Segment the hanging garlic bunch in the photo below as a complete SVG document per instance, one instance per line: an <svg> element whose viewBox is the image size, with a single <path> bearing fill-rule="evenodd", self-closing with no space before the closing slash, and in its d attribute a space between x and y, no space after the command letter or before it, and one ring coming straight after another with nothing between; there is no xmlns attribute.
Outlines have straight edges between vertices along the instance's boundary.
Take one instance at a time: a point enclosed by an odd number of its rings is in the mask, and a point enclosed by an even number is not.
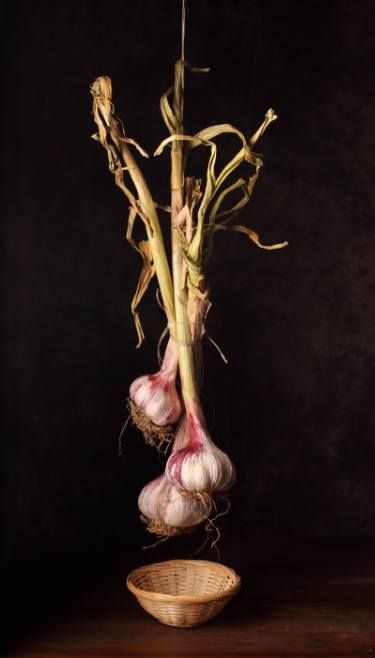
<svg viewBox="0 0 375 658"><path fill-rule="evenodd" d="M128 402L133 422L142 431L148 444L159 446L171 436L171 425L177 422L181 415L182 409L181 401L176 388L176 377L178 365L178 356L174 342L171 338L167 345L160 371L152 375L143 375L134 380L129 389L129 398Z"/></svg>
<svg viewBox="0 0 375 658"><path fill-rule="evenodd" d="M235 466L226 453L219 449L212 440L206 428L201 412L188 413L185 430L186 434L185 446L173 452L167 462L165 472L168 482L180 490L198 494L207 494L211 496L216 493L226 492L234 484L236 477Z"/></svg>
<svg viewBox="0 0 375 658"><path fill-rule="evenodd" d="M190 531L209 518L212 507L211 497L187 495L168 481L165 474L163 474L145 486L139 495L138 502L142 520L146 523L148 531L161 536L170 536ZM186 419L181 422L177 431L172 452L177 454L186 441Z"/></svg>
<svg viewBox="0 0 375 658"><path fill-rule="evenodd" d="M154 200L135 157L135 150L144 157L148 157L139 144L127 136L121 120L116 116L112 99L112 85L109 76L98 77L91 87L94 118L99 130L94 136L107 151L109 167L117 185L127 198L130 208L126 238L142 257L142 269L131 307L138 336L138 346L142 343L144 336L137 308L155 274L157 279L169 328L173 329L160 370L157 374L139 376L130 386L128 404L133 422L142 430L147 442L160 448L163 443L169 444L173 436L171 426L180 419L183 407L186 415L177 430L172 452L167 462L165 473L145 486L139 496L139 508L150 532L166 536L189 530L208 519L214 505L212 496L228 490L236 479L235 467L229 457L213 443L208 431L200 403L200 348L206 315L211 305L205 279L204 268L213 248L215 233L225 231L233 231L243 234L261 249L270 250L284 248L288 242L264 245L255 231L244 225L234 225L229 222L249 202L263 164L263 158L252 149L278 115L270 108L258 130L249 138L229 123L210 126L192 135L184 133L184 81L186 62L184 50L185 6L183 1L181 58L175 63L174 84L163 95L160 101L161 114L170 134L153 153L159 157L166 147L170 147L171 165L171 198L169 206L162 206ZM188 154L196 148L206 149L208 155L205 182L184 175ZM219 169L216 138L225 133L240 141L239 150ZM160 209L170 214L171 234L171 259L168 258L158 214ZM142 224L147 239L136 242L133 236L134 221L138 218ZM238 168L246 163L253 168L250 177L238 177ZM177 369L181 384L181 401L176 388ZM207 70L188 67L193 71Z"/></svg>

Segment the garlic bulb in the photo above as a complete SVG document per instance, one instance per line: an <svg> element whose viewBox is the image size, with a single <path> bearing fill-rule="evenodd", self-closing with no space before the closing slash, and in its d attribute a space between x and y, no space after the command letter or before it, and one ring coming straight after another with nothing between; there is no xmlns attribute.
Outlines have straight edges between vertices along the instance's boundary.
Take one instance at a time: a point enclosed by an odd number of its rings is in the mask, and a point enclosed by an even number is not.
<svg viewBox="0 0 375 658"><path fill-rule="evenodd" d="M175 423L181 415L182 407L180 399L176 389L176 375L178 363L178 358L174 342L170 339L167 346L161 368L158 373L151 375L144 375L139 377L131 384L129 392L131 401L136 405L138 411L150 421L158 426L163 426Z"/></svg>
<svg viewBox="0 0 375 658"><path fill-rule="evenodd" d="M167 462L165 472L168 482L181 490L196 493L205 493L209 495L226 491L234 484L236 473L234 465L228 456L214 444L206 429L201 413L194 414L189 413L184 428L186 435L185 445L171 454Z"/></svg>
<svg viewBox="0 0 375 658"><path fill-rule="evenodd" d="M154 521L159 520L158 508L159 506L159 499L160 495L163 496L163 490L167 482L164 475L162 475L145 485L139 495L138 500L138 506L141 513L147 520Z"/></svg>
<svg viewBox="0 0 375 658"><path fill-rule="evenodd" d="M144 519L147 523L149 531L161 535L171 535L186 531L198 525L208 518L211 511L212 503L210 499L205 497L190 496L182 493L175 487L169 483L164 474L163 474L145 486L140 493L138 500L138 505Z"/></svg>
<svg viewBox="0 0 375 658"><path fill-rule="evenodd" d="M144 486L138 498L138 506L146 521L162 521L160 517L160 506L163 502L164 492L169 484L165 477L165 474L163 474ZM186 442L186 433L185 429L186 425L186 417L184 416L177 428L171 454L184 446Z"/></svg>

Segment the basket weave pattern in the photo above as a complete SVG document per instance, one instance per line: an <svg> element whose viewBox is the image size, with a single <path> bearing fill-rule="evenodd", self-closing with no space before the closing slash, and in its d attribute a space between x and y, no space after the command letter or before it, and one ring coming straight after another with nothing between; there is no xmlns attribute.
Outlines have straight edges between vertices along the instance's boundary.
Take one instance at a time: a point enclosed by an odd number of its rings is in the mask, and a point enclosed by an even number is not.
<svg viewBox="0 0 375 658"><path fill-rule="evenodd" d="M174 560L153 564L136 569L129 574L127 580L127 587L137 598L142 607L161 622L168 625L183 627L196 626L204 623L219 613L233 596L240 589L240 578L233 570L219 563L201 560Z"/></svg>

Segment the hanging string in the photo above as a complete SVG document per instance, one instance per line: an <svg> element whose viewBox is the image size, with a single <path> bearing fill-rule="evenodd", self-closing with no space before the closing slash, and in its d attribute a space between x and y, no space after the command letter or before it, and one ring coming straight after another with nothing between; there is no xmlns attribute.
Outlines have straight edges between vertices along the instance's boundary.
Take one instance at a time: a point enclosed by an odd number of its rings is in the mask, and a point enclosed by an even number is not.
<svg viewBox="0 0 375 658"><path fill-rule="evenodd" d="M181 59L183 63L185 60L185 43L186 21L186 0L182 0L182 18L181 33L182 31L181 38Z"/></svg>
<svg viewBox="0 0 375 658"><path fill-rule="evenodd" d="M185 47L186 25L186 0L182 0L181 26L181 59L182 63L181 80L181 122L183 125L184 103L184 97L185 75Z"/></svg>

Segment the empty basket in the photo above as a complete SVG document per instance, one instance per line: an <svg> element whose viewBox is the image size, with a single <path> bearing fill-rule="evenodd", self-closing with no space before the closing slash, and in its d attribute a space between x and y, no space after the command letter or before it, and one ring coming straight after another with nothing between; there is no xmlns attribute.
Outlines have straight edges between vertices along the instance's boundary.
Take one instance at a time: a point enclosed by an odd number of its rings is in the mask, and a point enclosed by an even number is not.
<svg viewBox="0 0 375 658"><path fill-rule="evenodd" d="M173 626L188 627L200 625L217 615L240 588L241 580L234 570L219 563L201 560L173 560L153 564L141 567L134 570L128 575L126 583L128 588L136 597L141 606L162 623Z"/></svg>

